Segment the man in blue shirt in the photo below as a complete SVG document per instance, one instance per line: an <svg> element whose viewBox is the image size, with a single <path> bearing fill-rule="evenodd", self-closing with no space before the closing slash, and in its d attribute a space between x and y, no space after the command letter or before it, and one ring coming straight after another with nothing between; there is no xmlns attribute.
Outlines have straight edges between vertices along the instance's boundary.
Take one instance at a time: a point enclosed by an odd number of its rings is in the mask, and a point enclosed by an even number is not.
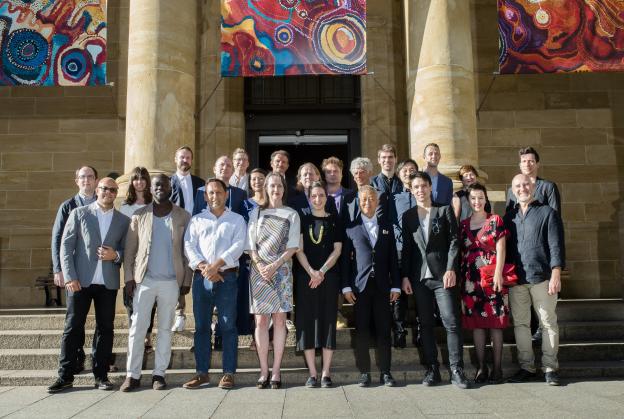
<svg viewBox="0 0 624 419"><path fill-rule="evenodd" d="M453 192L453 184L452 180L438 171L438 166L441 158L440 147L435 143L429 143L424 147L423 157L426 163L426 168L423 170L430 176L432 183L432 201L441 205L450 205L452 200Z"/></svg>

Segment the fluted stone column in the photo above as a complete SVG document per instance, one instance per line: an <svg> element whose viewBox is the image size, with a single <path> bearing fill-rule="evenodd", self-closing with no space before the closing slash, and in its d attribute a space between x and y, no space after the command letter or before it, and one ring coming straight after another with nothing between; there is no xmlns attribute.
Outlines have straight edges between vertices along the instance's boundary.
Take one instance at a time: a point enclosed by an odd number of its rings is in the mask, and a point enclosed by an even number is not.
<svg viewBox="0 0 624 419"><path fill-rule="evenodd" d="M442 155L439 170L455 179L459 167L464 164L478 165L475 94L470 12L470 2L466 0L405 0L408 105L410 149L411 156L422 163L423 149L427 143L434 142L440 146Z"/></svg>
<svg viewBox="0 0 624 419"><path fill-rule="evenodd" d="M163 171L172 172L176 169L173 160L175 150L183 145L195 146L195 118L197 35L197 22L198 6L196 0L131 0L130 4L128 62L125 158L124 170L127 174L134 166L145 166L151 172Z"/></svg>

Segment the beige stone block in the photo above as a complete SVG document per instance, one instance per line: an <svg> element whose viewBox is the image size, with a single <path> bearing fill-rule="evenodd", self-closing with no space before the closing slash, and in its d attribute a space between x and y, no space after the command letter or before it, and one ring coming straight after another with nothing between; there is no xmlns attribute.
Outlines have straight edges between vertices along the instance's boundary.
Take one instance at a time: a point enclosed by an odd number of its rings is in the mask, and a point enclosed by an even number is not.
<svg viewBox="0 0 624 419"><path fill-rule="evenodd" d="M601 259L600 250L602 250L604 246L611 246L615 243L619 243L619 232L613 223L601 223L590 221L583 223L567 223L566 234L566 240L571 241L588 241L597 243L598 249L598 257L593 259ZM593 252L592 247L589 252Z"/></svg>
<svg viewBox="0 0 624 419"><path fill-rule="evenodd" d="M118 131L113 131L94 133L87 134L87 147L89 152L94 151L123 151L125 147L125 133L122 129Z"/></svg>
<svg viewBox="0 0 624 419"><path fill-rule="evenodd" d="M624 128L613 128L612 130L608 131L609 135L609 143L614 144L623 145L624 143Z"/></svg>
<svg viewBox="0 0 624 419"><path fill-rule="evenodd" d="M586 163L586 158L585 154L586 150L584 146L567 146L565 147L541 147L539 150L541 165L569 165L582 164Z"/></svg>
<svg viewBox="0 0 624 419"><path fill-rule="evenodd" d="M594 203L603 201L602 190L601 192L600 184L596 183L558 183L558 186L563 202L568 203L580 203L584 204L588 202L592 202Z"/></svg>
<svg viewBox="0 0 624 419"><path fill-rule="evenodd" d="M479 147L479 163L485 166L500 165L517 165L518 163L517 147Z"/></svg>
<svg viewBox="0 0 624 419"><path fill-rule="evenodd" d="M33 153L29 152L25 153L2 153L1 158L2 170L12 171L29 170L52 170L52 155L49 153Z"/></svg>
<svg viewBox="0 0 624 419"><path fill-rule="evenodd" d="M612 222L616 221L617 217L617 207L616 209L617 202L595 202L585 204L586 210L586 216L588 220L599 222Z"/></svg>
<svg viewBox="0 0 624 419"><path fill-rule="evenodd" d="M9 238L9 247L12 249L49 249L51 245L51 225L50 228L44 229L14 229Z"/></svg>
<svg viewBox="0 0 624 419"><path fill-rule="evenodd" d="M0 117L19 117L30 116L34 115L35 111L35 100L30 98L22 98L8 97L2 99L2 105L0 108Z"/></svg>
<svg viewBox="0 0 624 419"><path fill-rule="evenodd" d="M55 214L53 211L43 210L34 210L30 209L28 210L2 210L2 217L3 221L6 225L10 225L14 228L50 228L53 224Z"/></svg>
<svg viewBox="0 0 624 419"><path fill-rule="evenodd" d="M491 166L483 164L479 167L489 175L488 182L493 182L493 183L509 185L512 179L515 175L519 173L519 169L517 165L495 166Z"/></svg>
<svg viewBox="0 0 624 419"><path fill-rule="evenodd" d="M69 118L67 119L60 119L59 124L60 132L77 133L91 133L114 132L119 130L118 118Z"/></svg>
<svg viewBox="0 0 624 419"><path fill-rule="evenodd" d="M510 128L514 127L514 113L509 111L480 111L477 115L477 126L479 129L492 128Z"/></svg>
<svg viewBox="0 0 624 419"><path fill-rule="evenodd" d="M566 182L612 182L618 179L617 167L611 165L597 165L593 166L581 165L561 165L553 166L543 165L541 168L541 176L557 183Z"/></svg>
<svg viewBox="0 0 624 419"><path fill-rule="evenodd" d="M610 109L580 109L576 111L577 113L577 119L579 127L591 128L603 128L616 126L614 124L614 115Z"/></svg>
<svg viewBox="0 0 624 419"><path fill-rule="evenodd" d="M624 294L624 289L622 281L617 279L615 280L600 280L600 298L621 298Z"/></svg>
<svg viewBox="0 0 624 419"><path fill-rule="evenodd" d="M45 190L40 190L36 191L12 191L7 193L5 209L49 209L49 191Z"/></svg>
<svg viewBox="0 0 624 419"><path fill-rule="evenodd" d="M503 146L513 146L516 152L516 164L517 162L517 151L520 147L524 147L529 145L534 146L539 146L541 142L540 133L540 129L526 128L507 128L503 129L492 129L490 132L490 137L486 136L482 139L479 135L479 147L492 146L500 147Z"/></svg>
<svg viewBox="0 0 624 419"><path fill-rule="evenodd" d="M101 177L106 174L105 172L112 170L113 166L112 161L112 152L94 152L64 153L54 153L53 158L53 166L55 170L69 170L79 166L88 165L95 167L98 171Z"/></svg>
<svg viewBox="0 0 624 419"><path fill-rule="evenodd" d="M578 261L570 262L569 270L574 276L575 281L584 279L593 280L611 280L615 279L615 267L616 261L610 260L601 260L597 261Z"/></svg>
<svg viewBox="0 0 624 419"><path fill-rule="evenodd" d="M622 152L624 152L624 145L620 146L606 145L589 145L585 147L586 149L586 159L587 164L593 165L598 164L608 164L617 165L618 161L617 157L622 156Z"/></svg>
<svg viewBox="0 0 624 419"><path fill-rule="evenodd" d="M518 76L518 91L544 92L567 91L569 90L570 82L570 76L566 74L541 74L537 75L526 75Z"/></svg>
<svg viewBox="0 0 624 419"><path fill-rule="evenodd" d="M34 249L31 251L30 268L49 268L51 263L51 253L50 249Z"/></svg>
<svg viewBox="0 0 624 419"><path fill-rule="evenodd" d="M0 191L0 209L2 209L6 208L6 201L7 191Z"/></svg>
<svg viewBox="0 0 624 419"><path fill-rule="evenodd" d="M14 134L27 134L47 132L58 132L59 128L59 119L43 118L14 118L10 120L8 132Z"/></svg>
<svg viewBox="0 0 624 419"><path fill-rule="evenodd" d="M0 306L7 308L14 307L43 306L45 302L45 296L43 290L37 290L29 286L13 287L4 287L3 285L0 295ZM34 278L32 282L34 285Z"/></svg>
<svg viewBox="0 0 624 419"><path fill-rule="evenodd" d="M52 189L48 192L50 192L50 204L49 209L56 209L66 200L72 197L77 193L77 189L75 188L73 189Z"/></svg>
<svg viewBox="0 0 624 419"><path fill-rule="evenodd" d="M115 105L116 102L114 97L111 97L107 99L100 98L92 99L87 99L86 104L86 114L90 116L109 116L116 115L117 111Z"/></svg>
<svg viewBox="0 0 624 419"><path fill-rule="evenodd" d="M6 118L0 118L0 134L7 134L9 129L9 125L10 119Z"/></svg>
<svg viewBox="0 0 624 419"><path fill-rule="evenodd" d="M604 222L596 231L597 242L590 248L590 256L591 260L609 259L618 260L622 257L621 239L618 237L617 224L613 222Z"/></svg>
<svg viewBox="0 0 624 419"><path fill-rule="evenodd" d="M22 172L14 172L0 171L0 190L12 190L10 191L19 190L23 190L27 188L28 180L28 173L24 171Z"/></svg>
<svg viewBox="0 0 624 419"><path fill-rule="evenodd" d="M541 128L541 141L544 146L567 146L582 145L607 144L609 129L593 128Z"/></svg>
<svg viewBox="0 0 624 419"><path fill-rule="evenodd" d="M86 151L86 143L84 134L72 134L66 133L62 134L56 133L43 133L35 135L15 134L0 135L0 152L56 152L64 150L73 151Z"/></svg>
<svg viewBox="0 0 624 419"><path fill-rule="evenodd" d="M527 128L560 127L573 127L577 125L576 118L576 112L573 110L545 110L541 111L514 111L516 127Z"/></svg>
<svg viewBox="0 0 624 419"><path fill-rule="evenodd" d="M620 74L610 73L573 73L569 75L570 79L570 90L583 91L607 91L613 89L621 89L621 87L624 83L624 80Z"/></svg>
<svg viewBox="0 0 624 419"><path fill-rule="evenodd" d="M0 266L2 266L2 270L7 269L15 269L26 268L30 267L30 251L18 250L12 250L4 249L0 254Z"/></svg>
<svg viewBox="0 0 624 419"><path fill-rule="evenodd" d="M0 227L0 249L10 249L11 229L7 227Z"/></svg>
<svg viewBox="0 0 624 419"><path fill-rule="evenodd" d="M545 105L546 109L571 109L606 108L610 107L609 97L608 92L604 91L605 92L553 92L545 93Z"/></svg>
<svg viewBox="0 0 624 419"><path fill-rule="evenodd" d="M106 100L102 98L111 98L113 95L113 86L107 85L102 86L91 86L87 88L76 86L67 86L63 88L65 97L84 97L93 98L93 101ZM112 51L111 50L111 44L107 42L107 71L108 69L108 63L115 61L114 57L110 55Z"/></svg>
<svg viewBox="0 0 624 419"><path fill-rule="evenodd" d="M75 170L64 171L59 169L51 172L29 172L27 181L28 189L36 190L59 189L67 189L75 187ZM80 165L77 163L76 167Z"/></svg>
<svg viewBox="0 0 624 419"><path fill-rule="evenodd" d="M609 201L616 200L619 196L621 188L620 188L618 183L616 182L612 182L610 183L603 183L599 186L601 186L602 194L605 200Z"/></svg>
<svg viewBox="0 0 624 419"><path fill-rule="evenodd" d="M36 114L44 116L58 116L75 117L79 115L85 115L86 113L88 99L81 97L64 97L62 98L36 98Z"/></svg>
<svg viewBox="0 0 624 419"><path fill-rule="evenodd" d="M596 247L596 242L582 241L578 240L576 241L566 240L566 260L568 264L572 261L579 261L594 260L591 256L590 250L590 246ZM564 211L565 216L567 217L567 215Z"/></svg>
<svg viewBox="0 0 624 419"><path fill-rule="evenodd" d="M43 87L23 86L13 86L11 95L12 97L29 98L35 98L42 97L60 99L63 95L63 87L59 86L47 86Z"/></svg>
<svg viewBox="0 0 624 419"><path fill-rule="evenodd" d="M570 279L563 282L562 285L562 289L560 294L560 298L565 299L575 299L600 298L600 280L584 280L583 278L579 278L573 273L571 273Z"/></svg>
<svg viewBox="0 0 624 419"><path fill-rule="evenodd" d="M567 222L574 221L586 221L585 204L581 203L572 203L564 202L562 205L562 215L563 219Z"/></svg>
<svg viewBox="0 0 624 419"><path fill-rule="evenodd" d="M537 92L503 92L499 93L489 93L482 105L482 110L489 110L502 111L506 110L510 111L515 110L526 110L545 109L545 103L544 94Z"/></svg>

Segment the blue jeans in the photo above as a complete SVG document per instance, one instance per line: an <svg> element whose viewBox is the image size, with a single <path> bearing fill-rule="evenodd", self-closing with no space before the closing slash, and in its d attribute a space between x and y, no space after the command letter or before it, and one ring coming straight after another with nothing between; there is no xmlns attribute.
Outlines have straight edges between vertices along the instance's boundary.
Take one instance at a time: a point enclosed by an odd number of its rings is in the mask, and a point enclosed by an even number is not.
<svg viewBox="0 0 624 419"><path fill-rule="evenodd" d="M203 278L199 273L195 271L192 288L193 308L195 320L195 331L194 338L196 369L197 374L207 374L210 367L211 351L211 338L212 332L211 328L213 311L215 306L217 307L218 315L223 345L223 372L232 374L236 372L237 362L238 335L236 326L237 306L237 275L233 272L222 274L224 281L214 283Z"/></svg>

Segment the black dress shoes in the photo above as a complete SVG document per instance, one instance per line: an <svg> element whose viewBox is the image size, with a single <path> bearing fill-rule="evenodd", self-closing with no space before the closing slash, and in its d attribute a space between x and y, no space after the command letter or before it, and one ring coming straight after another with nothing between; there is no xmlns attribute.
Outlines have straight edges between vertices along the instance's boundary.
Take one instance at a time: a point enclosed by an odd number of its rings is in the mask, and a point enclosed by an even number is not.
<svg viewBox="0 0 624 419"><path fill-rule="evenodd" d="M370 373L362 373L358 383L359 388L360 387L369 387L371 383L371 377Z"/></svg>
<svg viewBox="0 0 624 419"><path fill-rule="evenodd" d="M103 378L105 379L95 379L94 386L97 389L107 391L113 390L114 386L113 385L109 380L108 378Z"/></svg>
<svg viewBox="0 0 624 419"><path fill-rule="evenodd" d="M535 380L537 376L535 372L530 372L524 369L520 369L519 371L507 380L510 383L519 383L531 381Z"/></svg>
<svg viewBox="0 0 624 419"><path fill-rule="evenodd" d="M74 375L80 374L85 368L85 359L86 357L84 352L80 351L77 356L76 363L74 367L74 372L73 370Z"/></svg>
<svg viewBox="0 0 624 419"><path fill-rule="evenodd" d="M560 384L559 376L557 372L555 371L545 372L545 381L548 385L555 386L559 386Z"/></svg>
<svg viewBox="0 0 624 419"><path fill-rule="evenodd" d="M459 367L457 367L451 370L451 383L461 389L466 389L470 387L470 384L465 375L463 368Z"/></svg>
<svg viewBox="0 0 624 419"><path fill-rule="evenodd" d="M48 393L57 393L73 387L73 381L66 381L61 378L58 378L54 383L47 388Z"/></svg>
<svg viewBox="0 0 624 419"><path fill-rule="evenodd" d="M380 377L380 383L387 387L394 387L396 384L395 380L392 376L390 372L386 373L382 373Z"/></svg>
<svg viewBox="0 0 624 419"><path fill-rule="evenodd" d="M329 376L325 376L321 378L321 387L324 388L331 388L333 385L331 378Z"/></svg>
<svg viewBox="0 0 624 419"><path fill-rule="evenodd" d="M425 386L433 386L438 384L441 382L441 378L438 366L433 365L429 367L428 367L424 377L422 383Z"/></svg>
<svg viewBox="0 0 624 419"><path fill-rule="evenodd" d="M394 348L401 349L406 348L407 344L406 341L406 337L407 333L405 332L395 332L393 335L393 341L392 343Z"/></svg>

